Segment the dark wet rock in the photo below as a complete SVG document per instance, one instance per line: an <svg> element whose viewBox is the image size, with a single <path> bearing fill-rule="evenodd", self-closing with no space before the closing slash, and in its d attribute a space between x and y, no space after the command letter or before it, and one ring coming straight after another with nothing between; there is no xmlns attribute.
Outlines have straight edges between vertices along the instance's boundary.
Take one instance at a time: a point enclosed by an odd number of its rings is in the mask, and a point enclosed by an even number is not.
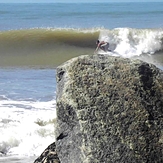
<svg viewBox="0 0 163 163"><path fill-rule="evenodd" d="M55 142L53 143L47 147L44 151L34 162L35 163L60 163L59 159L56 152L56 147Z"/></svg>

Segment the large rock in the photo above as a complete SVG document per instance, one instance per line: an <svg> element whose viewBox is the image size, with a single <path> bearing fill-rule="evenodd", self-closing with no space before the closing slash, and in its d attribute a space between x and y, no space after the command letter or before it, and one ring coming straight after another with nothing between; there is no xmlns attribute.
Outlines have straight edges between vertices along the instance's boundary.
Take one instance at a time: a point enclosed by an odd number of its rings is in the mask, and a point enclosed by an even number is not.
<svg viewBox="0 0 163 163"><path fill-rule="evenodd" d="M133 60L107 56L108 55L95 55L93 56L82 56L70 60L57 68L57 82L58 86L57 95L57 124L58 126L56 132L57 137L56 144L56 150L61 163L163 163L163 76L161 71L153 65L137 60Z"/></svg>

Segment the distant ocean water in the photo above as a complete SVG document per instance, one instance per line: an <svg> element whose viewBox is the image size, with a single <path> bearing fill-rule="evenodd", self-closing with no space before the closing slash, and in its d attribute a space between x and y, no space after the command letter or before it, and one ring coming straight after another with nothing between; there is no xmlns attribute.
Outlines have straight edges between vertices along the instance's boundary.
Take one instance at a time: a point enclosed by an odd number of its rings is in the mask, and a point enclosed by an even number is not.
<svg viewBox="0 0 163 163"><path fill-rule="evenodd" d="M56 116L55 110L56 96L55 68L59 65L71 58L81 55L89 55L93 54L96 47L95 42L98 39L108 39L110 44L110 48L117 56L137 58L153 63L162 69L163 65L163 2L154 2L152 3L114 3L64 4L60 3L46 4L0 4L0 133L0 162L17 163L24 163L33 162L36 157L51 143L55 140L55 128L54 124Z"/></svg>

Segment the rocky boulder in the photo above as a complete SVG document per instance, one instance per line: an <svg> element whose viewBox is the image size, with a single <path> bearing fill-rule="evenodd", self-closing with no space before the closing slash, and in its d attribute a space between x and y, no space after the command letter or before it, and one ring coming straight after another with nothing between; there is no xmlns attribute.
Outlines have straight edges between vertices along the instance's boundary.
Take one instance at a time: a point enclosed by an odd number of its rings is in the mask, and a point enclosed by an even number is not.
<svg viewBox="0 0 163 163"><path fill-rule="evenodd" d="M92 56L81 56L70 60L57 68L57 82L58 86L57 95L57 124L58 126L56 132L57 137L56 144L56 150L61 163L146 163L159 163L163 162L163 78L162 71L155 66L139 60L134 60L108 56L106 55L96 55Z"/></svg>
<svg viewBox="0 0 163 163"><path fill-rule="evenodd" d="M50 145L37 160L37 163L43 163L43 159L48 163L118 163L163 163L163 72L153 65L139 60L134 60L117 57L113 57L105 55L94 55L92 56L81 56L70 60L57 68L57 117L56 142Z"/></svg>

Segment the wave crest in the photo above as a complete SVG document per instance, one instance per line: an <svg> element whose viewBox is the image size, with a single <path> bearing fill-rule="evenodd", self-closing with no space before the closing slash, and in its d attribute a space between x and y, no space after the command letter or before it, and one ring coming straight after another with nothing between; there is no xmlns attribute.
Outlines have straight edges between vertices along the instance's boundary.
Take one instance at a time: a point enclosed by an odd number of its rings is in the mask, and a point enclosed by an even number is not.
<svg viewBox="0 0 163 163"><path fill-rule="evenodd" d="M155 52L162 51L163 49L163 30L161 29L141 29L121 28L115 28L117 29L109 30L104 30L100 32L99 38L100 40L107 39L109 39L108 40L110 44L110 48L111 50L116 52L125 57L128 57L139 56L142 54L154 54Z"/></svg>
<svg viewBox="0 0 163 163"><path fill-rule="evenodd" d="M163 29L142 29L122 28L108 29L102 28L82 29L60 28L37 28L39 29L16 30L10 31L0 32L0 55L1 59L0 62L0 66L57 66L62 63L74 57L81 55L92 55L96 47L96 43L95 43L97 39L108 39L110 46L110 50L113 51L120 56L127 57L132 57L139 56L143 54L154 54L158 52L163 50Z"/></svg>

